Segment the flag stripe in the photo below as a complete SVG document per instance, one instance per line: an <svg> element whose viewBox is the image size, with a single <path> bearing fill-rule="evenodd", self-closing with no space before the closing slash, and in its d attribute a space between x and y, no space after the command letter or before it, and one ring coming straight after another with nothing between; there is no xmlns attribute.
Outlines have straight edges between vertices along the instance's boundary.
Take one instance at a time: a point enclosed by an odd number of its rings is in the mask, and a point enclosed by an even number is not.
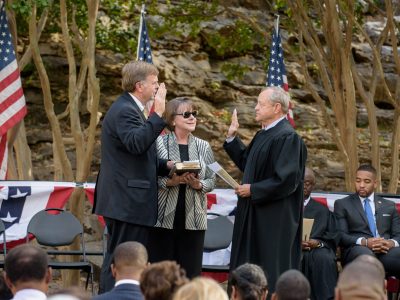
<svg viewBox="0 0 400 300"><path fill-rule="evenodd" d="M1 69L0 76L0 81L2 81L15 71L18 67L17 61L14 58L12 61Z"/></svg>
<svg viewBox="0 0 400 300"><path fill-rule="evenodd" d="M4 136L0 136L0 178L6 179L7 169L8 156L7 149L7 135L2 135Z"/></svg>
<svg viewBox="0 0 400 300"><path fill-rule="evenodd" d="M9 85L16 81L18 78L19 80L19 69L16 68L10 75L4 78L4 80L0 80L0 93ZM2 98L0 98L0 102L3 102L4 99Z"/></svg>
<svg viewBox="0 0 400 300"><path fill-rule="evenodd" d="M12 127L20 121L26 115L27 111L27 109L24 102L25 102L25 98L23 97L20 101L16 102L0 115L0 135L4 135L8 130L8 129Z"/></svg>
<svg viewBox="0 0 400 300"><path fill-rule="evenodd" d="M0 96L3 100L0 104L0 114L1 114L8 109L7 108L15 103L17 103L23 96L23 91L19 82L15 82L11 84L1 92L0 91Z"/></svg>

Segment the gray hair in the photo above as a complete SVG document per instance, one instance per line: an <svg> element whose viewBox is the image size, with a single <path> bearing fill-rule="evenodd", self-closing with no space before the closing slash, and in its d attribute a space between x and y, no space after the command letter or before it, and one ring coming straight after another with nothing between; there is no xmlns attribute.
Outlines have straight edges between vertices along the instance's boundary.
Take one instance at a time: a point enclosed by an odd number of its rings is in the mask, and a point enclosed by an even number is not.
<svg viewBox="0 0 400 300"><path fill-rule="evenodd" d="M270 95L268 100L274 104L279 103L281 104L281 108L283 113L286 114L288 113L290 101L290 96L288 92L287 92L282 88L278 86L270 86L265 88L261 91L263 92L267 90L271 90L272 92Z"/></svg>

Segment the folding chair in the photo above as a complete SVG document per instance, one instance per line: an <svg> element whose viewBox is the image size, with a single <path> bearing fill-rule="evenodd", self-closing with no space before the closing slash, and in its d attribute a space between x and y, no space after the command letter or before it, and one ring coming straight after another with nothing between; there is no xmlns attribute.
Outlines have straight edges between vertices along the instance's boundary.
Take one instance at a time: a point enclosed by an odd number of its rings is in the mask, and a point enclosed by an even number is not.
<svg viewBox="0 0 400 300"><path fill-rule="evenodd" d="M5 226L2 220L0 218L0 235L2 235L3 248L2 255L2 259L0 261L0 268L3 268L4 270L4 262L7 250L6 245L6 231Z"/></svg>
<svg viewBox="0 0 400 300"><path fill-rule="evenodd" d="M233 228L233 224L228 217L213 213L207 213L210 215L217 216L214 218L207 218L207 229L205 235L204 245L203 250L205 252L211 252L219 250L228 248L232 240ZM202 272L224 273L229 271L229 265L202 265Z"/></svg>
<svg viewBox="0 0 400 300"><path fill-rule="evenodd" d="M26 241L29 242L29 233L35 236L39 245L50 247L67 246L72 244L78 235L80 239L80 249L77 251L48 251L48 253L56 256L67 255L81 255L83 260L66 262L62 261L50 261L48 265L54 269L70 269L81 270L87 273L86 288L87 289L90 278L93 294L93 266L87 259L84 238L83 226L75 216L69 212L60 209L52 208L48 208L35 214L30 221L27 228L27 232Z"/></svg>

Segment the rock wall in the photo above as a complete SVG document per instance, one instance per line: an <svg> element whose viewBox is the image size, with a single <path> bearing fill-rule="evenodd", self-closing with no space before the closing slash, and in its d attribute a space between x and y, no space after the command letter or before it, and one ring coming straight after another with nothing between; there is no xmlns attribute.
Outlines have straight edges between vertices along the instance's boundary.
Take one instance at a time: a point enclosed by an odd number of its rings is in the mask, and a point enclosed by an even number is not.
<svg viewBox="0 0 400 300"><path fill-rule="evenodd" d="M244 56L232 55L224 59L219 58L207 48L207 37L235 21L226 16L219 16L212 21L204 23L200 33L196 38L166 36L159 40L152 40L153 56L154 63L160 70L160 81L165 82L168 90L167 98L184 97L192 99L199 108L200 114L195 134L211 143L216 158L239 182L241 175L222 149L232 110L237 107L240 126L239 135L248 143L259 126L254 120L254 111L257 95L266 82L266 73L262 63L266 53L259 53L255 50ZM298 133L303 137L308 148L308 166L315 170L317 177L317 189L328 191L344 191L344 171L338 152L319 109L308 91L302 88L304 81L297 58L289 50L288 41L294 37L283 29L282 34L289 85L293 97L294 107L293 111ZM32 151L34 168L33 172L36 180L52 180L52 137L44 110L40 86L35 71L31 68L23 72L23 83L29 110L26 120L28 139ZM48 36L42 40L41 50L51 81L56 113L60 113L65 110L67 103L67 89L65 85L68 79L68 66L60 42ZM101 83L100 111L104 114L110 105L120 93L120 72L124 63L130 60L126 55L98 49L96 61L98 73ZM378 92L383 97L378 97L377 107L380 124L389 130L382 135L382 159L384 163L384 186L387 182L389 171L388 161L390 150L387 146L390 138L390 126L393 114L391 107L386 105L383 92ZM372 54L368 46L360 40L354 42L354 53L365 81L372 75ZM256 18L265 26L267 32L271 32L274 17L258 10L264 1L227 1L234 4L246 6L239 9ZM369 161L368 129L365 106L359 101L358 106L359 116L358 120L361 146L359 150L361 162ZM224 62L239 62L248 66L249 71L240 79L228 80L220 69ZM391 81L391 88L394 92L397 78L389 47L383 47L387 54L386 75ZM99 127L90 180L94 181L99 167L100 155ZM373 38L382 23L375 21L365 24ZM68 145L68 154L75 166L73 146ZM69 123L65 120L63 129L67 136L69 129ZM82 116L82 123L87 124L88 114ZM320 87L318 91L324 99L324 91ZM223 182L218 182L219 187L227 187ZM152 19L150 16L147 25L151 26ZM85 111L84 101L81 108Z"/></svg>

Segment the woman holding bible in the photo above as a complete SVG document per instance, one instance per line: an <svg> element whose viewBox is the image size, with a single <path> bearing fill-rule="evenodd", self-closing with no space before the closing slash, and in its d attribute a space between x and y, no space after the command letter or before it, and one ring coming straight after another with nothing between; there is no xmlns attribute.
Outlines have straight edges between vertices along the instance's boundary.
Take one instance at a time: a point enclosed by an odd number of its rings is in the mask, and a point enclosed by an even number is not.
<svg viewBox="0 0 400 300"><path fill-rule="evenodd" d="M166 104L165 119L171 132L159 137L157 141L158 157L168 159L176 162L191 161L199 161L200 169L193 172L186 172L180 175L175 173L167 177L159 177L158 218L156 224L149 237L148 249L150 263L165 260L175 260L185 270L189 278L199 276L201 272L204 237L207 226L207 202L206 193L212 190L215 185L215 174L206 166L214 162L213 152L208 142L196 137L191 133L196 129L197 113L192 102L186 99L178 98L170 101Z"/></svg>

